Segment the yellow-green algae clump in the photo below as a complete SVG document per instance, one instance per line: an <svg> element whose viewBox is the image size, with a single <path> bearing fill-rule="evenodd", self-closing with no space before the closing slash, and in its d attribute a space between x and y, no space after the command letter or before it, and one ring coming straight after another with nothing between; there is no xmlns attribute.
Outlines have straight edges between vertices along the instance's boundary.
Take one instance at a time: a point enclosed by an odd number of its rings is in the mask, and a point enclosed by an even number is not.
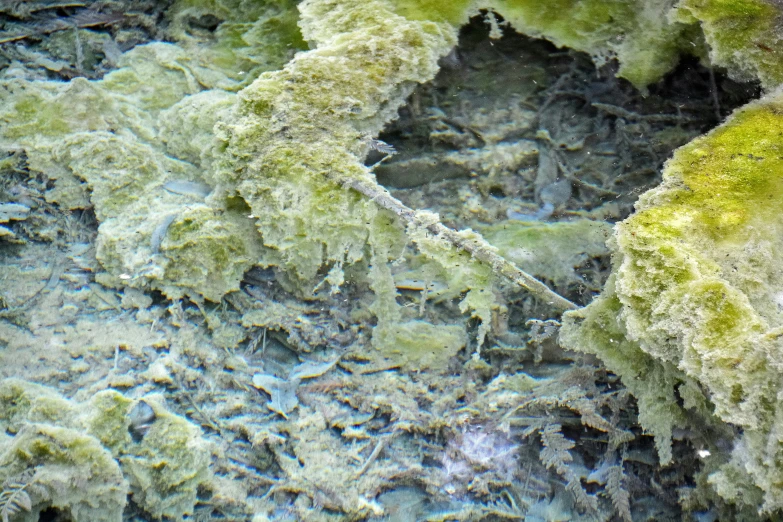
<svg viewBox="0 0 783 522"><path fill-rule="evenodd" d="M669 17L687 23L698 22L700 26L709 49L709 60L714 64L726 68L733 77L745 81L758 79L765 88L772 89L783 82L783 49L781 45L783 38L780 29L783 18L780 3L769 0L680 0Z"/></svg>
<svg viewBox="0 0 783 522"><path fill-rule="evenodd" d="M677 394L684 399L684 408L699 414L700 422L713 425L719 420L744 429L735 447L732 462L708 478L724 498L744 502L738 491L752 483L764 492L764 509L770 511L783 508L783 469L778 463L783 455L778 435L783 427L783 409L779 399L783 369L783 215L779 210L783 187L783 94L779 91L737 110L723 125L678 150L665 166L663 184L640 197L635 214L617 226L612 242L614 274L604 294L585 309L567 315L561 340L571 348L597 353L611 370L618 372L640 401L641 423L656 436L662 460L669 461L668 439L674 426L694 425L677 404ZM745 483L726 480L727 474L745 476Z"/></svg>
<svg viewBox="0 0 783 522"><path fill-rule="evenodd" d="M197 497L197 488L209 480L209 450L199 428L164 407L161 397L153 395L140 400L131 400L115 390L100 391L89 401L79 404L63 398L52 389L10 377L0 382L0 427L4 431L0 438L0 482L24 487L31 500L31 509L22 513L23 521L37 521L41 511L51 508L70 514L74 522L119 522L131 493L136 504L155 520L182 520L193 512Z"/></svg>
<svg viewBox="0 0 783 522"><path fill-rule="evenodd" d="M69 209L93 207L100 224L96 256L106 271L95 276L103 285L159 288L172 298L186 294L218 300L228 292L237 289L243 272L262 261L262 243L244 205L232 204L230 189L211 185L200 164L200 153L212 142L212 126L232 108L236 92L262 71L281 67L303 43L296 22L296 7L292 2L260 3L211 2L198 4L182 1L170 8L171 31L180 44L152 43L129 50L118 60L118 68L96 82L78 78L68 83L11 79L2 81L0 143L3 148L25 150L30 171L44 173L55 185L46 194L47 200ZM187 33L185 19L210 15L223 22L215 34L202 35ZM196 115L183 123L183 107L198 106ZM184 183L197 190L169 190ZM270 38L280 45L267 45Z"/></svg>
<svg viewBox="0 0 783 522"><path fill-rule="evenodd" d="M618 76L625 78L638 87L643 88L659 79L677 64L681 52L692 52L696 50L688 44L694 31L689 25L670 20L668 14L674 2L670 0L647 0L637 1L619 0L597 1L562 0L545 2L525 0L495 0L492 5L516 30L524 34L546 38L559 46L572 48L590 54L598 66L616 57L620 65Z"/></svg>
<svg viewBox="0 0 783 522"><path fill-rule="evenodd" d="M416 0L392 0L397 12L411 19L445 21L458 25L481 9L491 10L497 13L515 30L526 35L545 38L557 45L588 53L599 66L615 58L620 65L618 74L641 89L658 80L678 63L680 54L701 50L699 35L692 18L682 22L668 15L676 2L672 0L611 0L607 1L563 0L544 2L532 0L499 0L440 2ZM697 46L690 45L696 39Z"/></svg>

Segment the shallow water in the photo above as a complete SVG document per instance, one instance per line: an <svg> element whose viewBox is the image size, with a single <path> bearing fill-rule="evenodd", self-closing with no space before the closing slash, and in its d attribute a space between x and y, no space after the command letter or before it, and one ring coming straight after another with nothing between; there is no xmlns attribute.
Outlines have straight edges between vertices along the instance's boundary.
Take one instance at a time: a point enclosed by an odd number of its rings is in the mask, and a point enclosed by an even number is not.
<svg viewBox="0 0 783 522"><path fill-rule="evenodd" d="M454 250L448 266L425 255L432 246L407 236L415 227L333 180L304 144L291 147L307 168L322 169L323 187L295 172L275 186L250 187L248 171L271 175L274 166L253 158L265 144L236 161L241 138L263 132L236 123L250 109L240 104L255 76L279 69L305 46L300 39L275 33L269 48L249 45L229 57L222 45L250 23L162 2L118 2L118 10L42 2L31 12L0 10L6 38L0 50L4 108L0 195L0 499L3 520L89 521L106 520L681 520L684 516L676 490L692 486L700 457L684 436L674 439L675 466L661 468L653 441L638 425L636 402L596 358L563 350L557 342L560 311ZM614 61L597 70L590 57L503 29L501 38L489 38L495 23L479 15L460 31L458 46L443 59L434 80L407 88L405 100L377 136L357 136L353 152L391 195L410 209L436 211L442 224L454 230L473 229L497 248L497 253L579 307L600 293L611 269L607 241L614 223L628 217L639 194L659 183L661 166L671 153L758 93L753 85L738 84L687 59L645 94L617 77ZM308 200L336 188L343 191L319 201L311 222L296 213ZM275 8L275 30L297 11L283 2ZM269 123L279 135L298 132L276 112ZM368 216L366 231L348 210ZM316 102L291 98L283 109ZM279 211L279 220L259 215Z"/></svg>

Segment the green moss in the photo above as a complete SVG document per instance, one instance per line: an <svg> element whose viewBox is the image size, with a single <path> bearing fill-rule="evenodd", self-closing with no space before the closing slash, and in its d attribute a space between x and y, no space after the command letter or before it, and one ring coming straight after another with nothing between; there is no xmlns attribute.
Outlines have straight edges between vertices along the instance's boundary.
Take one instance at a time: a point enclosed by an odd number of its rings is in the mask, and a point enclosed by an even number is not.
<svg viewBox="0 0 783 522"><path fill-rule="evenodd" d="M209 478L209 465L210 457L206 444L200 436L200 430L185 419L169 412L164 408L159 398L149 397L144 401L151 406L155 413L155 419L139 444L130 444L119 457L124 472L129 478L135 501L148 513L155 518L182 520L187 515L192 514L197 500L197 490L200 484Z"/></svg>
<svg viewBox="0 0 783 522"><path fill-rule="evenodd" d="M157 519L181 520L194 509L197 488L209 478L209 452L198 427L166 410L160 397L152 396L143 400L154 412L147 429L135 433L142 435L139 441L132 440L130 411L135 402L114 390L99 391L87 404L74 404L46 387L15 379L5 379L0 384L0 427L16 435L0 441L0 482L8 478L15 480L22 473L30 473L36 486L29 489L35 506L33 516L50 505L72 513L74 521L120 521L130 484L136 503Z"/></svg>
<svg viewBox="0 0 783 522"><path fill-rule="evenodd" d="M0 427L8 432L15 433L27 422L53 423L70 425L74 412L68 402L63 399L49 388L17 379L10 378L0 382Z"/></svg>
<svg viewBox="0 0 783 522"><path fill-rule="evenodd" d="M32 501L31 515L36 521L39 512L50 507L69 513L74 521L120 522L127 499L128 487L117 463L98 440L77 430L44 424L29 424L0 451L0 480L15 479L24 473L30 473L28 493Z"/></svg>
<svg viewBox="0 0 783 522"><path fill-rule="evenodd" d="M770 89L783 82L783 52L780 47L781 38L778 29L781 18L780 6L774 2L763 0L681 0L677 6L677 17L699 20L707 42L710 48L710 57L713 63L725 67L737 78L743 80L759 79L766 88Z"/></svg>
<svg viewBox="0 0 783 522"><path fill-rule="evenodd" d="M469 14L471 14L475 3L471 0L457 0L449 2L444 2L437 0L391 0L396 13L405 17L410 20L424 21L427 20L447 22L455 26L459 26L465 23Z"/></svg>
<svg viewBox="0 0 783 522"><path fill-rule="evenodd" d="M586 52L591 55L599 66L616 56L620 64L618 75L628 80L641 89L659 79L676 65L681 51L690 52L693 47L684 45L689 28L684 24L669 22L667 15L673 3L667 0L628 1L624 0L596 1L558 0L545 3L527 0L494 0L484 3L498 12L519 32L533 36L543 37L558 45Z"/></svg>
<svg viewBox="0 0 783 522"><path fill-rule="evenodd" d="M120 452L131 443L131 437L129 432L130 422L128 414L133 401L114 390L106 390L95 395L90 402L90 414L84 421L89 432L99 440L102 445L114 453Z"/></svg>
<svg viewBox="0 0 783 522"><path fill-rule="evenodd" d="M630 340L619 315L623 305L616 296L613 277L607 284L603 294L587 307L564 315L560 339L561 344L566 348L598 354L609 371L621 376L624 384L639 401L639 420L646 432L654 436L661 463L666 464L672 460L671 439L674 428L687 425L687 414L678 404L677 388L688 380L684 374L671 366L656 360L642 351L637 343Z"/></svg>
<svg viewBox="0 0 783 522"><path fill-rule="evenodd" d="M692 382L689 393L701 386L704 397L685 403L696 420L719 430L722 422L743 427L732 460L743 461L751 482L764 492L764 510L773 511L783 508L778 486L783 467L770 458L770 448L758 442L781 430L780 380L783 320L779 308L783 287L778 261L783 253L783 220L778 203L783 195L783 164L781 158L781 93L776 93L736 111L721 127L679 149L665 166L663 184L640 197L635 214L616 226L614 275L602 298L568 317L561 336L568 346L598 354L639 399L641 423L662 440L669 428L661 429L661 407L667 404L682 418L684 411L656 393L656 388L674 390L679 382ZM725 479L729 471L723 470L709 481L726 500L736 501L741 484L734 491ZM601 338L609 320L615 321L627 350L623 359L617 356L615 339ZM643 362L648 368L643 372L629 365ZM649 375L658 375L658 382L650 388ZM718 451L719 459L727 460L726 452Z"/></svg>
<svg viewBox="0 0 783 522"><path fill-rule="evenodd" d="M676 193L675 205L698 212L698 221L703 222L707 230L721 240L731 240L734 233L744 231L743 226L750 224L750 220L766 221L777 216L777 210L770 202L783 196L783 176L773 175L783 170L783 109L778 101L772 101L767 104L745 108L732 117L732 124L720 127L707 136L695 140L679 150L668 166L669 170L680 174L685 189Z"/></svg>
<svg viewBox="0 0 783 522"><path fill-rule="evenodd" d="M164 276L166 281L177 281L177 288L189 288L210 300L217 301L226 293L239 288L239 282L246 271L261 259L260 242L253 241L257 233L254 223L248 218L248 214L226 211L217 217L212 209L204 207L186 210L171 224L161 245L161 252L169 259ZM168 289L167 292L172 298L178 294L178 290Z"/></svg>

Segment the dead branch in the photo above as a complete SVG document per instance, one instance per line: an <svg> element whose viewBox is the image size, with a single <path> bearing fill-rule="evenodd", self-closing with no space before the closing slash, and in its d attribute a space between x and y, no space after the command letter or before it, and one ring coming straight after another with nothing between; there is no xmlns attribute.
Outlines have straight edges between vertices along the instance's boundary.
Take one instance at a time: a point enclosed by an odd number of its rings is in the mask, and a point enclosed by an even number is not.
<svg viewBox="0 0 783 522"><path fill-rule="evenodd" d="M410 227L427 230L435 239L447 242L454 248L467 252L475 259L490 266L495 274L502 276L531 293L546 303L562 311L577 309L577 305L556 293L534 277L496 253L491 245L482 238L475 236L468 238L462 236L457 232L447 227L438 221L434 222L423 218L425 214L411 209L395 198L383 187L351 178L341 178L336 180L344 186L351 188L369 198L381 207L394 213Z"/></svg>

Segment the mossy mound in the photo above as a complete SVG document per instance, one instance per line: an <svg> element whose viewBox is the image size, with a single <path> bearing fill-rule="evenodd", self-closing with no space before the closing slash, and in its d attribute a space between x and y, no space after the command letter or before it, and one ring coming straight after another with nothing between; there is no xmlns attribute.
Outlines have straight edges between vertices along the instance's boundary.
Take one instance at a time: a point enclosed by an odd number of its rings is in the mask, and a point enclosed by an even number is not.
<svg viewBox="0 0 783 522"><path fill-rule="evenodd" d="M778 209L783 190L783 170L781 128L783 124L783 93L776 92L737 111L725 124L679 149L666 165L663 184L640 197L636 214L617 226L613 241L615 276L602 297L585 309L567 316L562 338L567 346L600 355L640 399L642 424L656 436L663 462L669 459L667 448L672 429L685 421L685 414L675 398L684 398L684 408L696 413L701 422L715 426L725 422L745 430L734 450L731 474L745 477L741 483L725 480L727 469L710 476L723 497L745 503L738 490L759 488L764 491L764 510L773 511L783 508L783 496L778 485L783 470L778 465L780 449L776 434L780 432L780 375L783 370L783 312L781 305L783 267L777 262L783 253L783 220ZM661 407L671 412L664 416Z"/></svg>
<svg viewBox="0 0 783 522"><path fill-rule="evenodd" d="M136 402L111 389L98 393L86 404L73 404L49 388L16 379L0 381L0 394L6 407L0 412L0 423L10 435L0 441L0 483L4 482L10 493L21 488L29 498L30 509L21 510L26 520L38 520L38 513L51 507L69 514L75 522L98 521L121 521L130 493L138 506L155 519L180 520L193 513L198 487L209 479L209 452L198 427L167 410L159 397L151 396Z"/></svg>

